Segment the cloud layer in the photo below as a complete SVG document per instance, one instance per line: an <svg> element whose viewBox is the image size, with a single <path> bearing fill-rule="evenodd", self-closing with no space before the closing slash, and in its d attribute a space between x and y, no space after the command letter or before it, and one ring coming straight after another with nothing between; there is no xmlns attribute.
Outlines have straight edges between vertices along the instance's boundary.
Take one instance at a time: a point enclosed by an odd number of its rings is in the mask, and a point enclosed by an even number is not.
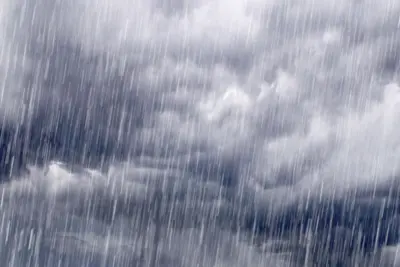
<svg viewBox="0 0 400 267"><path fill-rule="evenodd" d="M75 234L89 240L93 231L98 239L116 235L79 227L87 217L110 231L117 229L116 216L124 222L140 221L147 226L161 196L165 205L162 227L173 226L176 240L185 239L190 227L199 235L203 226L216 231L224 238L243 230L245 236L286 239L295 232L305 236L314 231L324 234L327 244L333 230L339 232L337 240L355 246L358 236L345 239L339 234L350 229L359 231L364 243L356 246L365 254L376 252L388 243L396 243L398 157L400 146L396 122L399 117L400 88L398 84L399 58L399 25L400 5L394 1L310 1L237 0L167 1L87 0L81 1L20 0L0 2L0 41L2 45L0 60L1 163L5 174L15 166L37 166L19 180L3 184L3 193L11 217L3 216L26 230L27 215L54 210L64 211L50 220L50 225L58 225L57 216L77 224ZM35 204L32 213L13 205L14 198ZM58 164L51 164L47 175L40 168L51 160L62 160L70 170L66 171ZM51 261L49 252L37 252L33 258ZM88 174L79 169L88 167L101 170L102 174ZM350 255L334 257L351 261L358 252L348 250ZM49 226L59 237L69 231ZM325 253L322 249L313 251L314 260ZM79 241L70 236L60 239L74 244ZM356 211L370 215L365 217L354 215ZM202 265L215 266L217 260ZM10 262L12 255L5 252L5 256ZM229 230L218 232L224 226Z"/></svg>

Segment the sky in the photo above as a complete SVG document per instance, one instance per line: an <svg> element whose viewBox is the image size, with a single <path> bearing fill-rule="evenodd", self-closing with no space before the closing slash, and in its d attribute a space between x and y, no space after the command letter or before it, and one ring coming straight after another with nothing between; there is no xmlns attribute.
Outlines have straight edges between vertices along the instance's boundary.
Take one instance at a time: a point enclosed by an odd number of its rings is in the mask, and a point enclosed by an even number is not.
<svg viewBox="0 0 400 267"><path fill-rule="evenodd" d="M54 266L56 261L62 266L191 266L192 261L202 266L294 266L307 264L352 266L356 260L385 265L394 264L399 234L398 201L400 133L396 122L400 117L399 52L400 2L392 0L246 0L113 0L30 0L0 0L0 7L0 134L2 178L0 205L3 211L0 230L2 246L0 258L11 266ZM280 248L281 241L289 245L290 257L280 249L259 250L267 243Z"/></svg>

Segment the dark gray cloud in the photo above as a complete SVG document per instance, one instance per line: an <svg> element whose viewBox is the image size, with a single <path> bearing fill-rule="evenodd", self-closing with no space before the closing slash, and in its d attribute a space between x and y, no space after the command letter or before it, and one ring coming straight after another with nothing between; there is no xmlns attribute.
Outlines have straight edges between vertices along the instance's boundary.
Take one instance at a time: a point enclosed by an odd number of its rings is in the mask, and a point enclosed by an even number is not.
<svg viewBox="0 0 400 267"><path fill-rule="evenodd" d="M140 249L124 247L141 240L136 234L155 223L162 232L150 230L144 239L160 235L180 243L193 233L200 245L189 245L181 255L165 247L159 248L168 260L164 265L189 266L184 258L191 254L204 266L213 266L217 263L247 267L250 254L256 264L265 266L265 260L280 266L273 253L262 254L251 244L264 237L276 245L284 239L297 261L304 261L312 250L310 261L346 261L346 265L358 256L369 259L373 253L383 255L387 245L397 245L397 185L399 144L396 123L399 116L398 57L398 38L399 5L391 1L277 1L271 0L205 1L79 1L19 0L0 3L0 39L2 46L0 57L0 114L3 118L0 134L2 174L34 165L29 174L12 173L22 178L2 185L5 210L4 221L13 221L14 232L0 234L8 243L1 255L14 267L36 261L45 264L58 257L65 266L73 265L70 254L81 255L75 259L86 266L109 265L115 259L119 266L140 265ZM293 241L290 235L310 238L309 246ZM20 239L43 244L30 251ZM50 214L47 222L30 222L30 218ZM227 250L218 256L213 254L215 243ZM89 167L101 170L101 174L92 175L82 169ZM17 245L25 254L17 259L13 253ZM203 231L210 233L211 238L202 245ZM52 229L44 234L44 241L38 241L41 229ZM68 167L60 167L49 160L62 160ZM233 235L247 238L246 242L230 240ZM96 226L91 230L84 220L91 220ZM241 249L247 251L239 255L228 254ZM212 243L213 234L224 241ZM374 199L375 188L379 188L379 200ZM138 251L138 256L129 256L129 250ZM50 164L50 170L46 173L42 168Z"/></svg>

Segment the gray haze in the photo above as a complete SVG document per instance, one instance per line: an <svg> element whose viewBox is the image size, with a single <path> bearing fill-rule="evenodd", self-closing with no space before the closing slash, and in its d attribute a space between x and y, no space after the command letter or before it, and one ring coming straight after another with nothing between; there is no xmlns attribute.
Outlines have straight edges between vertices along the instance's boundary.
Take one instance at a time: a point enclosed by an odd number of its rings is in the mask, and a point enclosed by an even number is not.
<svg viewBox="0 0 400 267"><path fill-rule="evenodd" d="M400 235L399 199L400 129L396 128L400 115L400 2L393 0L119 0L0 0L0 165L1 169L0 202L0 260L7 266L352 266L400 266L396 256Z"/></svg>

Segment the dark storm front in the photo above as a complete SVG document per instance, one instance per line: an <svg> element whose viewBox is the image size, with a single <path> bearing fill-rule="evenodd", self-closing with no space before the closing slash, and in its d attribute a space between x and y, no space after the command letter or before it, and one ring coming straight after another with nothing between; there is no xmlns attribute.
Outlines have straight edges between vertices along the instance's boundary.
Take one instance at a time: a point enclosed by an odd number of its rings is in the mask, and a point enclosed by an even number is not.
<svg viewBox="0 0 400 267"><path fill-rule="evenodd" d="M38 0L5 0L0 3L0 114L2 119L0 131L0 170L1 178L0 259L4 266L357 266L398 266L399 220L398 185L400 143L397 123L399 116L400 88L398 84L399 32L400 3L395 1L311 0L221 0L179 1L78 0L66 1Z"/></svg>

